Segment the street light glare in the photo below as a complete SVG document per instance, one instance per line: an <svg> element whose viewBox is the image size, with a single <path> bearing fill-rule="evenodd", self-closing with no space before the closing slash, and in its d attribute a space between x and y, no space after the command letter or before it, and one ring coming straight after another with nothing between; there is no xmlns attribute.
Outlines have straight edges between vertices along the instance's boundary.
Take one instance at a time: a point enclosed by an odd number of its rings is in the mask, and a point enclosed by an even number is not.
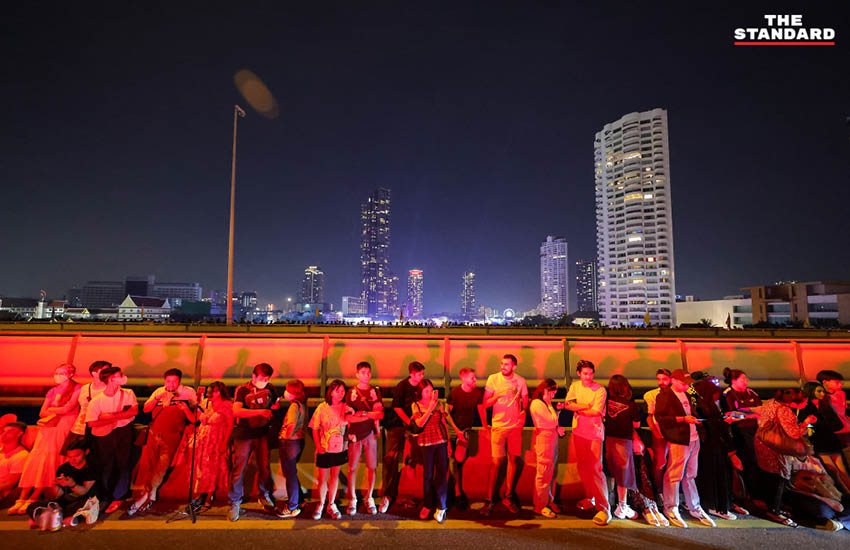
<svg viewBox="0 0 850 550"><path fill-rule="evenodd" d="M268 88L257 75L251 71L243 68L234 75L234 83L241 94L252 108L266 118L273 119L279 115L279 108L276 100Z"/></svg>

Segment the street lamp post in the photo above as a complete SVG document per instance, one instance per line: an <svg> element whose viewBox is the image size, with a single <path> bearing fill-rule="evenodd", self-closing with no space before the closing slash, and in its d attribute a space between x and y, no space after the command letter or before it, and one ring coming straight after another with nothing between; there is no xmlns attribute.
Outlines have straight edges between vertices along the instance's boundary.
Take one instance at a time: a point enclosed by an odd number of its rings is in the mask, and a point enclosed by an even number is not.
<svg viewBox="0 0 850 550"><path fill-rule="evenodd" d="M234 104L233 138L231 183L230 206L229 236L228 255L227 290L227 312L226 322L228 325L232 324L232 316L233 302L232 298L233 290L233 265L234 243L235 190L235 176L237 132L237 122L239 117L244 117L246 113L240 106Z"/></svg>

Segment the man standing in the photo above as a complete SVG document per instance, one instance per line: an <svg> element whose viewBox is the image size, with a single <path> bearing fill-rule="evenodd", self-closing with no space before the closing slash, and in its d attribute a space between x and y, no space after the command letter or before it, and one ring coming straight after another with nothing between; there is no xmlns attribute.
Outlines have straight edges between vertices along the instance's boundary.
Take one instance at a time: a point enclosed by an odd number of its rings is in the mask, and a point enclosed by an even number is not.
<svg viewBox="0 0 850 550"><path fill-rule="evenodd" d="M518 361L513 354L505 354L500 362L500 372L490 375L487 380L483 400L484 407L493 407L490 433L491 437L491 460L488 483L488 500L480 511L483 516L490 516L498 496L498 482L500 469L507 462L504 497L501 502L510 512L516 514L519 510L518 499L514 492L518 474L518 462L522 448L522 431L525 421L528 404L528 391L525 379L515 373Z"/></svg>
<svg viewBox="0 0 850 550"><path fill-rule="evenodd" d="M278 394L274 386L268 383L274 371L268 363L259 363L253 368L251 380L237 388L233 404L233 415L236 423L232 433L233 444L232 465L228 490L229 506L227 516L230 521L237 521L241 513L240 505L244 494L244 477L245 469L252 455L256 462L260 505L266 508L273 508L274 504L271 498L274 488L269 462L268 434L273 413L271 409L277 407Z"/></svg>
<svg viewBox="0 0 850 550"><path fill-rule="evenodd" d="M451 442L450 449L455 449L452 462L454 473L456 498L455 503L456 507L462 510L468 508L468 501L463 488L463 466L468 455L469 441L476 412L480 417L483 429L487 427L486 409L483 404L484 392L476 386L476 375L473 369L464 367L460 371L461 385L451 390L448 401L448 421L455 432L455 440Z"/></svg>
<svg viewBox="0 0 850 550"><path fill-rule="evenodd" d="M177 368L167 370L164 374L165 385L155 390L143 407L143 412L152 414L152 421L149 427L147 439L143 448L135 484L143 487L143 494L129 507L128 514L132 516L157 499L157 491L164 480L183 435L186 424L195 420L193 411L197 404L195 390L181 384L182 372Z"/></svg>
<svg viewBox="0 0 850 550"><path fill-rule="evenodd" d="M568 391L564 408L574 412L572 427L571 445L575 447L578 472L585 490L585 498L577 503L580 510L596 509L597 512L593 519L594 523L601 526L608 525L611 519L607 482L602 468L603 446L605 435L603 420L606 409L606 389L594 381L595 365L588 360L582 360L577 363L576 372L581 380L572 382Z"/></svg>
<svg viewBox="0 0 850 550"><path fill-rule="evenodd" d="M850 416L848 418L845 392L843 390L843 375L837 371L829 370L823 370L817 373L817 380L821 383L829 397L829 402L835 411L842 424L842 428L835 432L836 435L841 445L845 462L850 468Z"/></svg>
<svg viewBox="0 0 850 550"><path fill-rule="evenodd" d="M98 498L101 504L109 502L104 513L109 514L117 510L130 489L130 479L131 473L130 456L134 433L132 422L138 413L138 404L134 391L121 387L128 382L119 367L112 366L101 369L99 374L101 381L107 384L102 393L92 399L87 408L86 420L92 431L92 446L95 452L97 466L101 475ZM117 470L117 474L113 475L113 470Z"/></svg>
<svg viewBox="0 0 850 550"><path fill-rule="evenodd" d="M420 385L424 377L424 365L417 361L408 364L409 377L401 382L394 388L392 405L394 413L386 423L386 437L383 462L383 477L382 484L383 496L380 509L380 513L386 513L392 502L397 496L400 476L398 466L404 450L407 428L410 424L412 415L412 405L416 398L416 390Z"/></svg>
<svg viewBox="0 0 850 550"><path fill-rule="evenodd" d="M657 370L656 377L658 388L649 391L644 394L648 414L647 421L652 433L652 441L653 479L656 489L660 491L662 485L664 470L667 463L668 449L668 444L661 432L660 428L655 418L656 403L659 392L664 388L669 388L671 384L671 371L663 368Z"/></svg>
<svg viewBox="0 0 850 550"><path fill-rule="evenodd" d="M672 524L682 527L687 527L678 510L680 484L685 496L686 505L690 515L705 525L715 527L715 523L701 507L695 480L698 470L698 458L700 446L700 420L691 415L694 408L687 391L693 380L684 369L676 369L671 374L672 384L671 388L662 388L657 397L655 409L655 419L659 425L662 434L669 445L669 454L667 468L663 478L663 497L665 513Z"/></svg>
<svg viewBox="0 0 850 550"><path fill-rule="evenodd" d="M377 465L377 438L380 431L380 421L384 416L381 391L379 387L370 385L372 376L371 365L365 361L357 364L356 369L357 385L347 392L345 402L356 412L348 416L349 424L349 436L355 438L348 446L348 490L349 504L347 510L348 515L356 514L357 505L356 488L356 477L361 455L365 455L367 488L364 498L366 509L371 516L378 512L373 497Z"/></svg>

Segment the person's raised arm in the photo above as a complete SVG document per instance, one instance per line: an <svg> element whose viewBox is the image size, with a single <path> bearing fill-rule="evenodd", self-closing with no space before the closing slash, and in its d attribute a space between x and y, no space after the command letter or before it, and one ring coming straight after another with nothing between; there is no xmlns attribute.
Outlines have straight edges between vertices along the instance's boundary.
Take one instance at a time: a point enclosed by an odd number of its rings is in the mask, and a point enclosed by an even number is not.
<svg viewBox="0 0 850 550"><path fill-rule="evenodd" d="M166 393L163 388L157 388L146 402L143 406L143 411L146 413L151 413L152 411L163 398L165 397Z"/></svg>

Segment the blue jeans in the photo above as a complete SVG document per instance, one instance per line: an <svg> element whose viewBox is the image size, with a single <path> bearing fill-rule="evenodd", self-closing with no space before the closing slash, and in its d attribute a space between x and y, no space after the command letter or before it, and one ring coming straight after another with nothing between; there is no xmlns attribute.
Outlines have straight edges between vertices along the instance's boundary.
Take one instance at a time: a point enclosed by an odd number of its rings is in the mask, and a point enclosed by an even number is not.
<svg viewBox="0 0 850 550"><path fill-rule="evenodd" d="M442 510L446 509L446 504L448 485L448 457L447 442L438 444L420 447L423 457L423 485L424 507L431 509L436 508Z"/></svg>
<svg viewBox="0 0 850 550"><path fill-rule="evenodd" d="M297 464L302 454L304 447L304 439L281 439L279 442L279 457L282 472L285 478L286 489L288 497L287 508L291 511L298 508L301 496L301 486L297 474Z"/></svg>
<svg viewBox="0 0 850 550"><path fill-rule="evenodd" d="M252 439L234 440L233 445L232 465L229 483L228 497L231 504L242 502L244 490L243 486L245 469L252 453L255 457L257 468L258 488L261 495L273 493L274 488L269 465L269 450L266 436Z"/></svg>

